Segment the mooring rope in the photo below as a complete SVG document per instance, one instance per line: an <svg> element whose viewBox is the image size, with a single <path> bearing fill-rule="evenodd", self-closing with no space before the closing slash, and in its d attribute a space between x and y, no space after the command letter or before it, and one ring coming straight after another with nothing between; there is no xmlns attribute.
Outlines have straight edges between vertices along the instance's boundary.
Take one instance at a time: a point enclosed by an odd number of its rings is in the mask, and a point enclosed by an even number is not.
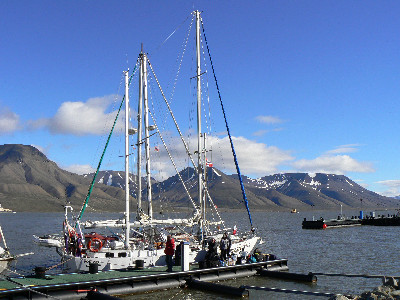
<svg viewBox="0 0 400 300"><path fill-rule="evenodd" d="M28 286L22 284L14 280L13 280L7 276L0 274L1 277L7 281L8 281L17 285L22 288L34 293L36 293L45 297L46 298L50 298L60 300L62 299L43 293L33 289ZM25 279L27 278L25 277L24 277Z"/></svg>
<svg viewBox="0 0 400 300"><path fill-rule="evenodd" d="M22 277L24 277L26 276L17 272L17 269L13 270L12 270L9 268L5 268L7 271L15 274ZM23 269L19 270L20 271L24 271L25 273L25 270L21 270ZM3 274L2 276L4 276Z"/></svg>
<svg viewBox="0 0 400 300"><path fill-rule="evenodd" d="M64 264L69 261L75 258L76 257L73 257L67 260L65 260L59 263L48 268L45 269L48 271L61 265Z"/></svg>

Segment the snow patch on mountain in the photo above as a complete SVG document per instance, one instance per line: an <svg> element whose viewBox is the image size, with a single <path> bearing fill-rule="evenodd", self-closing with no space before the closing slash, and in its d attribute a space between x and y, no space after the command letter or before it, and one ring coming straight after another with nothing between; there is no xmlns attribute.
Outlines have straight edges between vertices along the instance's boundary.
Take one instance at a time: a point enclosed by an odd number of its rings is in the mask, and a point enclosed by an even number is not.
<svg viewBox="0 0 400 300"><path fill-rule="evenodd" d="M212 169L215 174L220 177L222 176L214 169L216 168L214 168Z"/></svg>
<svg viewBox="0 0 400 300"><path fill-rule="evenodd" d="M353 186L352 182L351 184L346 178L346 182L350 185Z"/></svg>
<svg viewBox="0 0 400 300"><path fill-rule="evenodd" d="M106 185L111 186L112 184L112 175L111 173L107 181Z"/></svg>

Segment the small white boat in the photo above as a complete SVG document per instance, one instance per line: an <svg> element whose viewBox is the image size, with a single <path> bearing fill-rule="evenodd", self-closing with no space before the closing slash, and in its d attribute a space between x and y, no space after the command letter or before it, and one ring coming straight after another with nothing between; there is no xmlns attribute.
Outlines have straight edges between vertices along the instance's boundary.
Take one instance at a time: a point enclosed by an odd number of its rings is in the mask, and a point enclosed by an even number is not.
<svg viewBox="0 0 400 300"><path fill-rule="evenodd" d="M10 209L9 209L2 207L1 203L0 206L0 213L16 213L14 212Z"/></svg>
<svg viewBox="0 0 400 300"><path fill-rule="evenodd" d="M62 238L60 237L61 236L48 234L48 235L43 236L39 237L40 236L33 235L34 239L34 242L41 246L52 247L58 247L58 248L62 247L63 243L62 242Z"/></svg>

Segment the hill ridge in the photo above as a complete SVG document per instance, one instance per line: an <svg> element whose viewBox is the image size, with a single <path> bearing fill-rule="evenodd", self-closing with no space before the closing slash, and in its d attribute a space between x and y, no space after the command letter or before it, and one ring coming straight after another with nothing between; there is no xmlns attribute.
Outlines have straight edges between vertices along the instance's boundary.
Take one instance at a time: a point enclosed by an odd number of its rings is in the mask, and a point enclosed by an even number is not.
<svg viewBox="0 0 400 300"><path fill-rule="evenodd" d="M3 206L16 211L62 211L62 206L69 202L76 210L80 208L86 196L93 174L79 175L63 170L54 162L50 160L40 151L32 146L7 144L9 145L0 145L0 202ZM300 210L313 209L336 209L342 204L344 208L375 207L399 207L400 200L382 196L366 189L344 175L316 173L280 173L253 179L246 176L242 177L251 209L276 210L289 210L295 208ZM94 211L123 211L125 206L124 199L125 172L108 170L99 172L93 192L90 208ZM220 208L243 209L242 195L237 174L228 175L215 168L207 168L208 189L215 205ZM176 174L161 182L152 179L153 199L153 206L155 210L167 207L166 198L171 202L169 207L184 208L190 208L189 199ZM197 180L193 168L186 168L180 172L190 192L192 200L197 202ZM136 207L136 175L130 174L130 188L132 192L132 207ZM146 187L145 181L142 177L142 187ZM145 200L146 189L142 193Z"/></svg>

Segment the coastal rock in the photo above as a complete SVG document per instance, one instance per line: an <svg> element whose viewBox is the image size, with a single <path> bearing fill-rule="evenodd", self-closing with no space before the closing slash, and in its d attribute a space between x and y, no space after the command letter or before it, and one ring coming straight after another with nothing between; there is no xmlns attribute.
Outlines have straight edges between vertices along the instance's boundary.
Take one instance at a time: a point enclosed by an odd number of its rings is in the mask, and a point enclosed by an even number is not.
<svg viewBox="0 0 400 300"><path fill-rule="evenodd" d="M377 296L370 291L369 292L365 292L361 294L360 298L357 298L357 300L359 299L360 300L378 300L378 296Z"/></svg>
<svg viewBox="0 0 400 300"><path fill-rule="evenodd" d="M386 294L386 295L390 294L393 289L393 287L388 285L383 285L378 287L373 290L373 293L378 295L379 294Z"/></svg>
<svg viewBox="0 0 400 300"><path fill-rule="evenodd" d="M400 299L400 290L397 290L393 291L390 293L392 297L395 297L396 299Z"/></svg>
<svg viewBox="0 0 400 300"><path fill-rule="evenodd" d="M379 286L372 291L365 292L355 298L355 299L360 300L383 300L400 299L400 292L398 283L396 279L392 277L387 277L389 278L384 277L386 278L383 278L383 285ZM336 299L338 298L334 298L332 299Z"/></svg>
<svg viewBox="0 0 400 300"><path fill-rule="evenodd" d="M392 277L386 278L385 276L383 279L383 285L385 286L387 286L398 289L398 283L396 279Z"/></svg>

